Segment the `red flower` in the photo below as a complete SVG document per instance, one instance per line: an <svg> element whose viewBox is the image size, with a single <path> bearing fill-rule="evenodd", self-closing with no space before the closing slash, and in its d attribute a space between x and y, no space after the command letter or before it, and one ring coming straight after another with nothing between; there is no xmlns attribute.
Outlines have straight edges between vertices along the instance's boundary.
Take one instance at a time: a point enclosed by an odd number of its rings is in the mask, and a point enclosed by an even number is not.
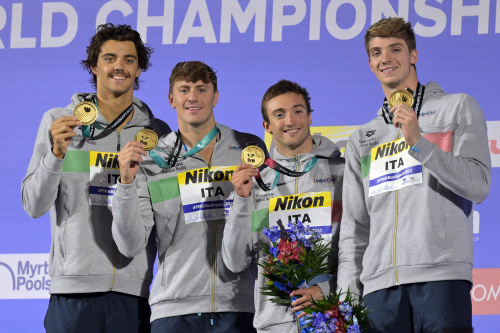
<svg viewBox="0 0 500 333"><path fill-rule="evenodd" d="M334 332L335 333L346 333L344 322L343 314L342 316L341 314L342 318L338 318L338 322L337 320L334 324L336 328Z"/></svg>
<svg viewBox="0 0 500 333"><path fill-rule="evenodd" d="M339 309L337 306L333 306L333 305L324 313L328 313L330 317L330 318L334 318L339 319L339 316L341 316L341 312L340 314Z"/></svg>
<svg viewBox="0 0 500 333"><path fill-rule="evenodd" d="M303 251L303 249L298 247L297 241L290 242L289 239L284 240L282 238L278 246L279 253L278 256L278 260L280 260L284 259L284 263L287 264L289 259L290 260L298 260L300 263L299 253Z"/></svg>
<svg viewBox="0 0 500 333"><path fill-rule="evenodd" d="M268 274L271 272L275 271L275 270L270 264L274 263L273 262L273 261L270 256L268 256L267 261L267 265L265 265L265 273ZM268 268L269 270L269 271L267 270Z"/></svg>
<svg viewBox="0 0 500 333"><path fill-rule="evenodd" d="M343 322L339 321L335 322L336 329L335 329L334 333L346 333Z"/></svg>

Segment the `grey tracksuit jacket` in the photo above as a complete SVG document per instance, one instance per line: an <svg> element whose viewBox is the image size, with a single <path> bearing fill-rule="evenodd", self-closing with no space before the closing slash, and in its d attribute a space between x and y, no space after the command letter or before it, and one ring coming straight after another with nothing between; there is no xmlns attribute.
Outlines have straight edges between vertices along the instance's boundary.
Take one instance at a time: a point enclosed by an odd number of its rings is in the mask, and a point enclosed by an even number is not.
<svg viewBox="0 0 500 333"><path fill-rule="evenodd" d="M250 268L238 273L231 272L222 261L221 246L226 218L196 222L186 221L182 204L177 173L219 166L235 166L241 163L241 152L248 142L255 142L265 149L264 142L254 135L234 131L223 125L217 124L218 134L210 165L198 154L182 159L186 151L183 147L175 168L161 169L148 155L141 164L141 169L132 183L127 185L118 183L113 205L113 235L119 248L125 255L132 257L143 251L152 232L156 229L156 236L159 262L149 301L152 308L151 321L161 318L197 313L218 312L254 312L253 295L255 272ZM161 139L157 148L167 150L174 145L178 133L173 133ZM168 155L158 151L159 155L166 159Z"/></svg>
<svg viewBox="0 0 500 333"><path fill-rule="evenodd" d="M70 104L64 108L54 108L44 114L38 131L32 156L26 176L22 183L22 201L24 209L31 217L39 217L50 211L52 243L50 249L50 273L51 279L50 294L85 293L114 291L148 298L156 249L153 241L132 259L126 257L118 251L111 233L112 213L106 195L90 204L91 191L113 192L108 188L115 183L119 173L118 169L117 146L133 139L137 131L147 126L153 127L159 134L170 132L170 128L162 121L155 118L147 105L138 99L133 98L134 114L129 123L119 132L115 131L102 139L94 140L84 138L79 127L74 129L77 136L73 138L63 159L57 159L52 152L52 137L49 130L53 121L63 116L72 116L74 107L88 94L75 93ZM102 188L90 179L96 176L91 169L97 165L91 165L93 160L97 164L107 166L110 173L102 178ZM109 123L99 114L97 120L105 128ZM100 130L96 129L95 135L99 134Z"/></svg>
<svg viewBox="0 0 500 333"><path fill-rule="evenodd" d="M430 81L425 87L425 93L418 121L421 134L413 149L409 149L409 154L422 164L422 183L368 197L370 166L370 149L404 135L394 125L386 123L381 115L359 128L351 135L346 151L346 165L343 198L343 214L339 245L340 250L339 257L338 288L361 295L402 284L444 280L467 280L472 282L473 252L473 202L480 203L485 199L489 191L491 179L491 167L485 118L475 99L465 94L446 94L440 86Z"/></svg>
<svg viewBox="0 0 500 333"><path fill-rule="evenodd" d="M281 174L277 185L273 190L265 192L254 182L251 195L247 198L242 198L236 194L224 232L222 255L227 266L235 272L239 272L267 259L266 253L261 252L262 244L270 242L262 232L263 227L269 228L269 198L311 192L331 192L331 209L332 243L334 250L330 259L332 269L333 281L319 284L323 292L328 295L332 287L335 291L337 255L337 246L340 220L342 209L342 192L344 161L337 146L327 138L317 135L313 135L314 147L310 153L302 154L288 158L279 153L275 148L272 152L272 157L280 164L292 170L303 171L308 162L316 156L320 157L314 167L301 177L292 177ZM260 332L298 332L298 327L290 307L273 303L260 292L267 280L261 275L263 269L259 266L255 289L255 309L254 326ZM275 176L275 171L268 167L262 173L263 182L272 184ZM285 226L288 221L283 221Z"/></svg>

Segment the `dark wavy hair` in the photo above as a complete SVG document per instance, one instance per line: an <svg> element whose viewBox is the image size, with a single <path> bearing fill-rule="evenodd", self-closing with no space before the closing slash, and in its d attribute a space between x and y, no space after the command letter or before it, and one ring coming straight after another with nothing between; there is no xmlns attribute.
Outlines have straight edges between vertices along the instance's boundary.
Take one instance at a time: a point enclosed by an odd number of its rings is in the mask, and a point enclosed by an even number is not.
<svg viewBox="0 0 500 333"><path fill-rule="evenodd" d="M306 104L307 114L309 114L315 110L311 110L310 102L310 98L309 94L306 89L298 84L298 83L286 80L280 80L280 81L268 88L262 99L261 108L262 115L265 122L269 124L269 118L267 112L267 105L270 100L275 97L288 93L294 93L303 97Z"/></svg>
<svg viewBox="0 0 500 333"><path fill-rule="evenodd" d="M97 27L95 35L90 39L90 43L86 50L87 55L87 59L81 61L81 65L92 75L91 83L95 89L97 84L97 76L92 72L92 68L97 66L98 58L102 46L107 40L126 41L131 41L135 45L138 57L138 65L142 72L144 72L151 66L150 57L153 52L153 48L146 45L142 40L139 33L131 28L129 25L118 25L116 26L111 23L105 23L107 24L102 24ZM134 90L139 90L139 78L135 78Z"/></svg>

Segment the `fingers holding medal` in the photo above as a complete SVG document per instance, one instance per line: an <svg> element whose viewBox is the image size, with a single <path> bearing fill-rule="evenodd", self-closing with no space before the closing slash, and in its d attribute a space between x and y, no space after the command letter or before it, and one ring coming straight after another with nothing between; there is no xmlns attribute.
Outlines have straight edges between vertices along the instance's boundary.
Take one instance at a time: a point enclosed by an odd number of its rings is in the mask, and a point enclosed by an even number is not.
<svg viewBox="0 0 500 333"><path fill-rule="evenodd" d="M90 125L96 120L97 116L97 109L93 102L89 101L82 101L74 108L73 115L77 117L83 125Z"/></svg>
<svg viewBox="0 0 500 333"><path fill-rule="evenodd" d="M411 108L413 104L413 94L407 89L401 89L394 91L390 96L388 102L391 109L395 106L403 104L404 105L406 105Z"/></svg>
<svg viewBox="0 0 500 333"><path fill-rule="evenodd" d="M141 143L144 145L144 150L149 151L153 149L157 146L158 142L158 136L155 131L151 128L146 128L139 130L136 134L134 138L134 141Z"/></svg>
<svg viewBox="0 0 500 333"><path fill-rule="evenodd" d="M247 147L242 150L241 157L241 161L246 164L250 164L255 168L257 168L264 164L265 158L265 154L263 150L259 147L257 145L249 144Z"/></svg>

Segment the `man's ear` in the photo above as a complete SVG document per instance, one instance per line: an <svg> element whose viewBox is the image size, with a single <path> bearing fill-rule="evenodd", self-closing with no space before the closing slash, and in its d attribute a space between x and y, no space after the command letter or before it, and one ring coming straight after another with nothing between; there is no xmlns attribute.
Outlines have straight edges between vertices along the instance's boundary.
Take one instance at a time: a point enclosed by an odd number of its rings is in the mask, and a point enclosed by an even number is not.
<svg viewBox="0 0 500 333"><path fill-rule="evenodd" d="M263 127L267 133L271 134L272 136L272 130L271 132L270 124L264 120L263 121Z"/></svg>
<svg viewBox="0 0 500 333"><path fill-rule="evenodd" d="M411 64L414 65L417 63L418 59L418 53L416 49L413 49L410 54L411 60Z"/></svg>

